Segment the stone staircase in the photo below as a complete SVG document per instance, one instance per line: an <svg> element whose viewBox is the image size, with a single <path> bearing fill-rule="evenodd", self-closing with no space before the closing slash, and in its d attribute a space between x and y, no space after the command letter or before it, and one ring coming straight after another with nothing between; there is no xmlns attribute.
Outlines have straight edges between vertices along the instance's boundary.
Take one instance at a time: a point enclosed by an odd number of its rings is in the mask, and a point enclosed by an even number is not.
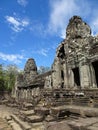
<svg viewBox="0 0 98 130"><path fill-rule="evenodd" d="M6 117L6 119L8 123L12 128L12 130L36 130L35 127L39 130L44 130L42 129L43 127L43 122L42 124L43 118L42 116L35 113L34 110L28 110L30 109L26 110L20 110L19 113L12 114L8 117Z"/></svg>
<svg viewBox="0 0 98 130"><path fill-rule="evenodd" d="M40 130L44 130L43 121L45 117L44 111L47 111L45 110L41 110L42 105L40 102L34 109L34 105L33 107L32 103L28 103L24 102L22 103L17 107L17 111L16 111L12 114L10 116L6 116L5 118L10 126L11 126L12 130L38 130L36 129ZM12 106L13 105L9 106L12 107ZM39 110L37 109L38 107L39 109ZM40 108L39 106L40 104Z"/></svg>
<svg viewBox="0 0 98 130"><path fill-rule="evenodd" d="M60 103L63 102L63 104L58 104L54 106L47 106L47 104L44 104L43 106L43 102L39 102L35 107L29 103L23 103L26 104L21 106L23 107L19 107L17 108L18 110L14 112L14 113L7 117L6 118L7 121L10 126L11 126L12 130L45 130L46 127L44 123L46 122L46 124L52 122L56 122L61 120L64 119L68 120L69 119L73 120L73 119L77 120L81 117L85 119L85 118L90 117L90 118L95 117L97 118L98 116L98 112L97 108L93 108L87 107L88 108L81 106L83 107L79 106L77 108L76 104L75 106L69 105L65 105L63 101L64 99L65 103L72 100L72 98L68 98L68 99L66 102L64 98L61 102L59 99ZM78 103L83 102L83 104L86 103L88 103L88 98L82 97L81 98L77 98L77 101L76 98L74 103L77 103L79 105ZM97 98L96 99L97 101Z"/></svg>
<svg viewBox="0 0 98 130"><path fill-rule="evenodd" d="M72 101L72 98L68 97L70 98L64 98L54 99L54 102L52 99L53 105L54 106L61 106L65 104L66 105L71 105Z"/></svg>
<svg viewBox="0 0 98 130"><path fill-rule="evenodd" d="M30 128L26 123L21 120L15 115L11 115L8 117L6 117L6 119L8 123L12 128L12 130L24 130L22 129L27 130L29 129L27 128Z"/></svg>
<svg viewBox="0 0 98 130"><path fill-rule="evenodd" d="M56 121L56 118L55 118L48 114L50 114L50 109L49 111L50 107L49 104L46 103L42 101L40 101L35 107L31 104L33 103L20 102L22 103L18 104L17 111L16 111L12 114L10 116L6 117L6 119L8 123L12 128L14 130L38 130L36 129L40 130L44 130L43 120L44 121L48 122L51 121ZM10 106L9 104L10 107L15 107L12 105Z"/></svg>
<svg viewBox="0 0 98 130"><path fill-rule="evenodd" d="M44 122L50 122L57 121L57 120L69 118L69 117L73 119L77 119L81 117L98 117L98 111L96 109L92 110L93 109L89 110L88 109L90 105L90 98L88 97L67 97L57 98L51 97L51 100L49 100L49 97L41 100L34 106L32 102L21 102L16 104L17 111L16 111L12 114L10 116L6 117L6 119L9 125L11 126L12 130L45 130L44 126L45 128ZM93 102L94 100L94 106L96 106L97 108L98 102L98 97L94 97ZM13 106L13 104L9 107L15 107L15 102ZM72 107L69 105L75 105L75 107L72 106ZM83 109L87 107L88 107L87 109Z"/></svg>
<svg viewBox="0 0 98 130"><path fill-rule="evenodd" d="M89 97L76 97L72 99L72 104L79 106L88 106L90 101Z"/></svg>

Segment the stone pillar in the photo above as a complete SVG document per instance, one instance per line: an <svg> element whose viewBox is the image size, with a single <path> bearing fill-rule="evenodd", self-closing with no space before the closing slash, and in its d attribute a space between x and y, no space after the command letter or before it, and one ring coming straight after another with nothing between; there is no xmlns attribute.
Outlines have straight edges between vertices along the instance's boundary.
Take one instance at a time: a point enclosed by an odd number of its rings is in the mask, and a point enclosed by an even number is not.
<svg viewBox="0 0 98 130"><path fill-rule="evenodd" d="M73 68L68 68L67 72L68 70L67 75L67 81L68 87L67 88L69 89L75 87L74 79L74 75L72 69Z"/></svg>
<svg viewBox="0 0 98 130"><path fill-rule="evenodd" d="M32 89L32 99L34 96L34 89Z"/></svg>
<svg viewBox="0 0 98 130"><path fill-rule="evenodd" d="M36 94L36 88L34 88L33 91L33 95L35 98Z"/></svg>
<svg viewBox="0 0 98 130"><path fill-rule="evenodd" d="M68 88L69 84L68 79L69 81L68 77L69 79L68 71L68 67L66 62L63 66L64 68L64 84L65 88Z"/></svg>
<svg viewBox="0 0 98 130"><path fill-rule="evenodd" d="M52 73L53 83L53 87L55 88L59 88L61 85L61 69L59 59L56 59L56 60L53 65L53 68L54 72Z"/></svg>
<svg viewBox="0 0 98 130"><path fill-rule="evenodd" d="M30 89L30 99L32 99L32 89Z"/></svg>
<svg viewBox="0 0 98 130"><path fill-rule="evenodd" d="M47 88L52 89L52 86L51 81L52 83L51 75L47 76L46 75L45 81L44 88Z"/></svg>
<svg viewBox="0 0 98 130"><path fill-rule="evenodd" d="M21 92L20 95L20 99L22 99L23 93L22 94L22 89L19 91Z"/></svg>
<svg viewBox="0 0 98 130"><path fill-rule="evenodd" d="M21 95L21 101L23 97L23 89L21 89L21 93L20 97Z"/></svg>
<svg viewBox="0 0 98 130"><path fill-rule="evenodd" d="M21 89L19 89L18 92L18 98L20 101L21 97Z"/></svg>
<svg viewBox="0 0 98 130"><path fill-rule="evenodd" d="M95 73L92 63L90 66L90 70L91 74L90 72L91 76L91 81L90 79L91 83L91 88L97 88L96 81Z"/></svg>
<svg viewBox="0 0 98 130"><path fill-rule="evenodd" d="M21 92L21 98L23 101L24 95L24 89L22 89Z"/></svg>
<svg viewBox="0 0 98 130"><path fill-rule="evenodd" d="M86 65L81 65L80 68L80 76L81 88L89 88L91 85L91 79L90 70L90 66L85 64Z"/></svg>
<svg viewBox="0 0 98 130"><path fill-rule="evenodd" d="M27 93L28 90L26 88L26 101L28 98L28 91Z"/></svg>
<svg viewBox="0 0 98 130"><path fill-rule="evenodd" d="M69 71L69 85L70 87L74 87L75 86L74 79L74 74L71 68Z"/></svg>
<svg viewBox="0 0 98 130"><path fill-rule="evenodd" d="M25 89L23 89L23 99L25 99Z"/></svg>
<svg viewBox="0 0 98 130"><path fill-rule="evenodd" d="M28 97L27 97L29 101L29 99L30 93L28 88L27 93Z"/></svg>
<svg viewBox="0 0 98 130"><path fill-rule="evenodd" d="M18 101L19 99L19 89L17 89L16 93L16 97Z"/></svg>
<svg viewBox="0 0 98 130"><path fill-rule="evenodd" d="M24 101L26 98L26 90L24 88Z"/></svg>

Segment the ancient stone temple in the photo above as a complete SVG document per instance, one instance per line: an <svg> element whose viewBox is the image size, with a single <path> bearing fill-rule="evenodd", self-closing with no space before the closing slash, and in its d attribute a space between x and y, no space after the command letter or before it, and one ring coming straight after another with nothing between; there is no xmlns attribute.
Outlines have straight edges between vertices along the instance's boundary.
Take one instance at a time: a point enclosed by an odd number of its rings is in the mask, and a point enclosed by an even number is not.
<svg viewBox="0 0 98 130"><path fill-rule="evenodd" d="M14 130L18 129L19 130L57 130L55 129L62 130L97 130L98 128L98 36L91 36L91 30L88 24L83 21L79 16L73 16L69 21L69 23L66 29L66 38L61 42L56 51L56 55L50 71L46 72L42 74L38 74L35 60L32 58L28 59L25 65L23 73L19 74L17 77L15 85L14 98L13 97L8 101L2 101L8 106L13 107L13 111L11 115L6 118L8 122ZM1 111L3 110L1 107Z"/></svg>
<svg viewBox="0 0 98 130"><path fill-rule="evenodd" d="M55 70L52 76L53 80L53 86L58 86L66 88L76 88L80 89L87 88L96 88L98 85L98 45L98 36L95 36L95 37L91 35L91 30L89 26L79 17L77 16L75 16L70 19L70 20L66 30L66 39L63 40L57 49L56 56L53 64L52 69Z"/></svg>
<svg viewBox="0 0 98 130"><path fill-rule="evenodd" d="M78 16L73 16L69 21L69 23L66 30L66 38L61 42L56 51L56 55L50 71L40 75L37 74L37 67L35 62L34 59L29 59L26 64L24 70L24 74L17 78L17 82L16 87L18 98L20 94L22 98L31 98L39 95L41 90L46 89L52 89L50 90L57 89L76 90L76 89L80 90L84 89L88 89L97 88L98 86L98 36L92 36L90 26L86 23Z"/></svg>

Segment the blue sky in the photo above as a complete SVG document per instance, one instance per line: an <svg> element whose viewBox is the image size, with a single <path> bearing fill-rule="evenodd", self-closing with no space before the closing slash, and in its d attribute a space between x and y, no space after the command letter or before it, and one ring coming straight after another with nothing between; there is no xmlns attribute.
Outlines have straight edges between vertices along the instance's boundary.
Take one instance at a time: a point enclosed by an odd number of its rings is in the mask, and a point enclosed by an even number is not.
<svg viewBox="0 0 98 130"><path fill-rule="evenodd" d="M55 55L56 49L57 47L60 43L66 36L66 28L68 24L70 18L74 15L78 15L91 26L92 31L92 35L96 35L98 32L98 0L0 0L0 64L15 64L21 69L23 69L25 64L26 60L31 57L35 59L37 66L50 66L53 62Z"/></svg>

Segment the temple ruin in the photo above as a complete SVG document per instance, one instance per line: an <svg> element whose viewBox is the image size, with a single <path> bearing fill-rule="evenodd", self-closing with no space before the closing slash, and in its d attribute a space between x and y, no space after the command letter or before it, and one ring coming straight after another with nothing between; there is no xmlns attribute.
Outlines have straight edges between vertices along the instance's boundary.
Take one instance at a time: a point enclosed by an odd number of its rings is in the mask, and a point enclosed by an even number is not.
<svg viewBox="0 0 98 130"><path fill-rule="evenodd" d="M38 74L35 59L31 58L26 62L23 73L18 75L16 81L15 86L12 97L8 100L3 100L0 107L4 114L5 106L6 106L7 113L5 113L8 124L15 130L66 130L97 130L98 128L98 36L91 36L91 30L88 24L83 21L79 16L73 16L69 21L66 31L66 38L61 42L56 51L56 55L50 71L46 72L42 74ZM5 104L3 107L2 104Z"/></svg>
<svg viewBox="0 0 98 130"><path fill-rule="evenodd" d="M98 87L98 67L97 69L98 63L98 36L92 36L91 34L91 30L90 26L86 23L78 16L73 16L69 21L69 23L66 30L66 38L61 42L56 51L56 55L50 71L45 73L45 74L38 75L37 71L37 67L35 62L32 58L28 60L25 66L23 75L17 77L17 80L15 89L16 97L26 98L32 98L39 95L41 90L47 89L51 90L56 89L75 90L95 89L97 89Z"/></svg>

